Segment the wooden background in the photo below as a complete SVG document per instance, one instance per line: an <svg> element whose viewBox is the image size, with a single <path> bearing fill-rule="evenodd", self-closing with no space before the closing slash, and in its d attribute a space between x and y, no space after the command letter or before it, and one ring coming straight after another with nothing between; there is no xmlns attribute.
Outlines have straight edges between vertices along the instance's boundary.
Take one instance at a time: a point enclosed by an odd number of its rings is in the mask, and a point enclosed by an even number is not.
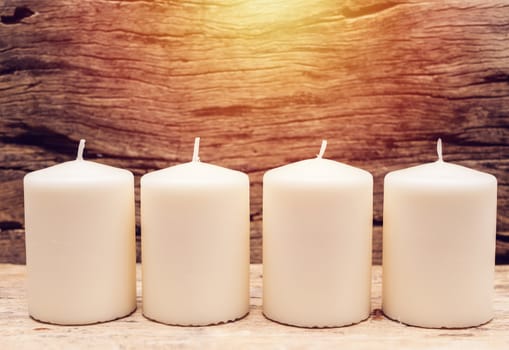
<svg viewBox="0 0 509 350"><path fill-rule="evenodd" d="M74 158L79 138L87 138L86 158L132 170L138 178L146 172L191 160L193 137L202 136L201 160L247 172L251 177L252 262L261 261L262 175L267 169L317 155L323 137L330 142L325 157L359 166L375 174L374 263L381 263L382 176L393 170L436 160L435 142L438 137L444 138L444 159L493 174L499 181L497 241L497 263L509 263L509 2L505 0L412 1L354 0L337 1L285 0L111 0L92 1L66 0L0 0L0 262L24 262L22 177L28 172Z"/></svg>

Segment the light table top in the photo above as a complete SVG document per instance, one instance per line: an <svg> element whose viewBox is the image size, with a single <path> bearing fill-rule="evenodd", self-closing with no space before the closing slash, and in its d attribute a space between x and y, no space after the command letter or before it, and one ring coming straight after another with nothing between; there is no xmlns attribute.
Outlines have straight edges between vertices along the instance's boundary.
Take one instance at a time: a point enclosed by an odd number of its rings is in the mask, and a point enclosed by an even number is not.
<svg viewBox="0 0 509 350"><path fill-rule="evenodd" d="M258 264L251 265L251 310L248 316L236 322L221 325L204 327L187 327L169 326L149 321L141 314L141 270L138 264L138 309L132 315L116 321L88 326L58 326L40 323L28 317L26 297L26 267L21 265L0 264L0 348L5 349L64 349L71 348L132 349L136 348L153 349L171 348L190 349L254 349L275 348L279 349L334 348L353 345L357 349L391 349L398 348L427 349L458 348L462 350L475 349L509 349L509 266L496 266L496 297L495 301L496 315L494 320L481 327L455 330L439 329L425 329L407 326L392 321L384 317L381 312L381 266L373 266L372 315L368 320L349 327L326 329L306 329L282 325L268 320L262 314L262 267Z"/></svg>

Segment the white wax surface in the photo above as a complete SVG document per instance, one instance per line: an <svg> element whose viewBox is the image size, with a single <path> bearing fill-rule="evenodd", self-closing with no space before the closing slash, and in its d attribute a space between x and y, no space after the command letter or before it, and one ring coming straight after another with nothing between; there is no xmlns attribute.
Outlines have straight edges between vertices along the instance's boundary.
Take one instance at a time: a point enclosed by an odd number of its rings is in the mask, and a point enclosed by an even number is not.
<svg viewBox="0 0 509 350"><path fill-rule="evenodd" d="M194 161L147 174L141 180L142 257L143 279L143 312L146 317L163 323L181 325L206 325L235 320L247 314L249 310L249 180L246 174L209 164Z"/></svg>
<svg viewBox="0 0 509 350"><path fill-rule="evenodd" d="M135 272L135 236L134 181L132 172L84 160L74 160L27 174L24 179L26 244L28 277L28 294L29 314L36 319L51 323L71 325L93 323L115 319L130 314L136 307Z"/></svg>
<svg viewBox="0 0 509 350"><path fill-rule="evenodd" d="M497 180L491 175L442 161L422 165L389 173L385 178L384 195L383 268L383 310L386 315L401 322L424 327L449 328L476 326L489 321L493 316L493 291L495 251Z"/></svg>
<svg viewBox="0 0 509 350"><path fill-rule="evenodd" d="M269 318L282 323L306 327L328 327L352 324L368 318L370 311L372 216L372 198L373 180L371 174L363 170L330 160L317 158L297 162L268 171L263 178L263 312Z"/></svg>

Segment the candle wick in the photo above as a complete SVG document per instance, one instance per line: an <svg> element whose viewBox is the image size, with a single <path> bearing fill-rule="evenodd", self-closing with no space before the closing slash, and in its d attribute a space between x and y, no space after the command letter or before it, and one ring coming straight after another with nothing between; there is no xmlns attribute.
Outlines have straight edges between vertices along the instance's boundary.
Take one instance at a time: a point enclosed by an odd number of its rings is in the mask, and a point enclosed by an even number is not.
<svg viewBox="0 0 509 350"><path fill-rule="evenodd" d="M78 148L77 157L76 159L79 160L83 160L83 156L85 145L86 140L84 139L80 139Z"/></svg>
<svg viewBox="0 0 509 350"><path fill-rule="evenodd" d="M439 162L443 162L442 146L442 142L441 138L438 138L437 144L437 148L438 160Z"/></svg>
<svg viewBox="0 0 509 350"><path fill-rule="evenodd" d="M197 137L195 138L194 147L192 159L193 162L199 162L200 160L199 155L199 151L200 137Z"/></svg>
<svg viewBox="0 0 509 350"><path fill-rule="evenodd" d="M317 154L317 158L320 158L320 160L323 156L327 146L327 140L322 140L322 142L320 150L318 156Z"/></svg>

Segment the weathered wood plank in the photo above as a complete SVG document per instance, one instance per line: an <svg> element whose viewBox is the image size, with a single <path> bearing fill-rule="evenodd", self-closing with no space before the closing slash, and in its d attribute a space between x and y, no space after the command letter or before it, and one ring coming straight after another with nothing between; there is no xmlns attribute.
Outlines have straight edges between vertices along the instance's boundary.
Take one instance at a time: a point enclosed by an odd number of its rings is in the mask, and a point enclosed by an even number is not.
<svg viewBox="0 0 509 350"><path fill-rule="evenodd" d="M494 174L499 179L498 244L499 261L509 260L509 58L509 4L503 0L450 0L441 2L364 0L334 1L289 0L223 1L143 1L109 0L86 2L74 0L0 0L0 229L22 227L23 216L21 179L26 172L73 158L78 138L87 138L87 158L132 170L137 179L148 171L190 160L194 136L202 136L201 160L248 172L251 179L252 261L260 262L262 204L260 183L265 170L317 154L321 138L329 139L327 157L359 166L375 174L374 222L378 228L382 223L382 182L387 171L435 160L434 141L443 137L445 159Z"/></svg>
<svg viewBox="0 0 509 350"><path fill-rule="evenodd" d="M448 330L434 330L406 326L386 319L381 312L381 267L373 267L372 315L368 320L349 327L326 329L306 329L281 325L265 319L262 314L262 286L261 265L251 265L251 308L248 316L239 321L222 325L205 327L180 327L164 325L146 320L141 313L141 291L140 270L138 266L138 309L130 316L113 322L88 326L58 326L39 323L28 317L25 289L25 266L15 265L0 265L0 339L2 339L2 349L19 349L20 344L25 349L58 348L99 348L103 349L116 348L135 349L139 348L156 349L176 347L186 349L223 349L240 348L244 349L285 348L305 349L312 348L334 348L353 347L363 349L409 348L414 349L449 349L456 344L462 349L507 349L509 345L509 266L497 266L495 289L495 319L479 328Z"/></svg>

